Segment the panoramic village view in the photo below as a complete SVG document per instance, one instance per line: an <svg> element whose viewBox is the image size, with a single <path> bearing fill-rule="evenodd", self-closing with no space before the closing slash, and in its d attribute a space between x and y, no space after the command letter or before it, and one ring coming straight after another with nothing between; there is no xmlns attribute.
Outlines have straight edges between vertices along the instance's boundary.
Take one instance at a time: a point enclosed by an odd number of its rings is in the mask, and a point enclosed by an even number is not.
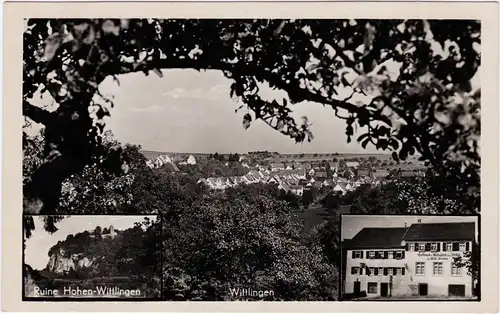
<svg viewBox="0 0 500 314"><path fill-rule="evenodd" d="M307 301L429 299L479 300L479 244L469 229L442 228L430 229L411 241L397 228L411 229L419 222L409 219L397 225L358 223L345 238L343 216L386 216L415 215L444 217L455 215L477 217L480 209L480 22L464 20L342 20L58 19L53 20L29 19L24 33L23 136L23 221L25 253L23 278L26 297L47 286L62 292L61 281L88 287L118 277L123 281L137 280L135 287L147 283L148 295L171 301ZM117 227L111 220L77 228L66 235L64 227L74 216L99 217L104 216L155 215L146 228ZM449 247L453 252L442 265L427 258L427 254ZM384 232L355 238L362 228L395 228L387 240ZM31 243L39 237L48 241L42 252L29 259ZM411 289L398 289L390 283L394 276L405 276ZM114 233L137 232L138 237L107 236ZM411 251L405 242L412 242L423 252ZM377 264L363 257L379 257ZM55 260L67 266L54 267Z"/></svg>

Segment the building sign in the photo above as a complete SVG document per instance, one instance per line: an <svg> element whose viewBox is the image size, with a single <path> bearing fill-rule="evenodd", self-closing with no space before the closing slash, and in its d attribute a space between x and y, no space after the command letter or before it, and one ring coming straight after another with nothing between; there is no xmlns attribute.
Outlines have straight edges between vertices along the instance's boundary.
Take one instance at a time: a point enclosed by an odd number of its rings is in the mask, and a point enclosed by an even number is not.
<svg viewBox="0 0 500 314"><path fill-rule="evenodd" d="M422 257L427 258L427 260L445 261L449 260L453 260L454 257L458 257L462 255L461 254L456 252L421 252L417 254L418 257Z"/></svg>

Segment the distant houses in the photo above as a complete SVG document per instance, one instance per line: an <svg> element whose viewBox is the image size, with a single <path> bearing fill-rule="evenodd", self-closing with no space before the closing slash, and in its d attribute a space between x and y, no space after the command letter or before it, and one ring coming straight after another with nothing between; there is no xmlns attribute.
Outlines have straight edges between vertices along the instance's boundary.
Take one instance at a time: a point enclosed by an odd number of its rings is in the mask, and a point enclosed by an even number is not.
<svg viewBox="0 0 500 314"><path fill-rule="evenodd" d="M285 170L285 168L286 168L284 163L271 163L270 167L271 169L271 171Z"/></svg>
<svg viewBox="0 0 500 314"><path fill-rule="evenodd" d="M270 154L260 154L238 155L236 160L241 164L242 168L248 169L248 173L242 176L220 177L212 177L199 179L198 183L203 184L211 189L220 190L241 185L257 183L276 184L278 188L301 196L305 190L312 188L327 188L339 193L345 194L363 185L370 185L374 187L385 183L390 178L398 177L404 179L408 179L425 176L425 166L420 163L411 164L411 162L394 164L375 162L371 161L367 162L367 157L363 158L359 157L345 158L335 154L305 154L295 154L282 155L275 153ZM169 156L165 154L155 155L151 154L151 158L147 162L148 167L167 169L172 172L179 172L178 165L195 165L210 158L201 154L192 155L176 154ZM224 165L229 166L230 161L226 160Z"/></svg>
<svg viewBox="0 0 500 314"><path fill-rule="evenodd" d="M189 165L194 165L196 164L196 160L194 156L192 155L190 155L187 160L186 163Z"/></svg>
<svg viewBox="0 0 500 314"><path fill-rule="evenodd" d="M347 161L346 163L346 167L351 168L357 168L359 167L360 163L356 161Z"/></svg>

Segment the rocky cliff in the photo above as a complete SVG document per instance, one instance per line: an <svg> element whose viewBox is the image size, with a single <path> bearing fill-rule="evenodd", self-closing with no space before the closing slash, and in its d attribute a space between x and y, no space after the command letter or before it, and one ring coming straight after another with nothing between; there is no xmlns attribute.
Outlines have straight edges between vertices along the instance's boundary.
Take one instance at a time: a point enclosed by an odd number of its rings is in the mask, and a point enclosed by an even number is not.
<svg viewBox="0 0 500 314"><path fill-rule="evenodd" d="M73 254L69 256L66 255L64 250L60 248L60 250L52 254L46 267L48 271L59 274L63 274L67 273L72 270L76 271L85 268L91 267L94 261L86 257L81 253L79 254Z"/></svg>

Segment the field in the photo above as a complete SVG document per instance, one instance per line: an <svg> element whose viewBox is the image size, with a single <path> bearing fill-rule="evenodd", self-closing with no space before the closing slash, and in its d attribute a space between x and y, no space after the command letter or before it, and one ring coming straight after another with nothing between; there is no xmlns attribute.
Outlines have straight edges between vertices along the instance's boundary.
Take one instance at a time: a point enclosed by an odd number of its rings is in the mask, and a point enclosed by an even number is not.
<svg viewBox="0 0 500 314"><path fill-rule="evenodd" d="M301 215L304 220L304 232L306 233L310 231L313 227L322 223L322 222L331 218L335 215L329 212L323 207L311 207L305 210ZM336 214L348 214L351 206L346 205L342 205L340 209Z"/></svg>

